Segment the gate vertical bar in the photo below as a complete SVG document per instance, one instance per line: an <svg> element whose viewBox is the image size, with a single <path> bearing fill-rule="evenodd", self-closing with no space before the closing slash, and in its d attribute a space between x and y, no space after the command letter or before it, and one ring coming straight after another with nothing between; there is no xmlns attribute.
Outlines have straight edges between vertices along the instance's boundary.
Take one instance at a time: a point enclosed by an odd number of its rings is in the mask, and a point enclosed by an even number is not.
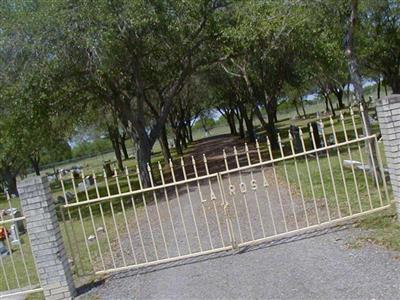
<svg viewBox="0 0 400 300"><path fill-rule="evenodd" d="M238 249L238 245L234 232L233 227L232 218L229 211L229 203L226 198L225 191L222 184L223 180L221 174L217 173L218 186L222 200L222 205L224 209L224 211L227 227L230 240L232 247L232 249Z"/></svg>

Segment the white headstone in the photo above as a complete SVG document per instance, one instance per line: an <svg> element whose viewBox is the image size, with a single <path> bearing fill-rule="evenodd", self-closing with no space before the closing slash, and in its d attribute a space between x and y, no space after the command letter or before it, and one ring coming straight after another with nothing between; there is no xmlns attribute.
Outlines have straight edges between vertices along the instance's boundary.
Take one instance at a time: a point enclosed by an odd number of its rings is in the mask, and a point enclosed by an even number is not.
<svg viewBox="0 0 400 300"><path fill-rule="evenodd" d="M14 245L19 245L20 243L17 230L16 229L16 225L14 224L13 223L10 227L10 236L11 244Z"/></svg>
<svg viewBox="0 0 400 300"><path fill-rule="evenodd" d="M85 191L85 183L84 182L80 182L78 185L78 191L81 192Z"/></svg>

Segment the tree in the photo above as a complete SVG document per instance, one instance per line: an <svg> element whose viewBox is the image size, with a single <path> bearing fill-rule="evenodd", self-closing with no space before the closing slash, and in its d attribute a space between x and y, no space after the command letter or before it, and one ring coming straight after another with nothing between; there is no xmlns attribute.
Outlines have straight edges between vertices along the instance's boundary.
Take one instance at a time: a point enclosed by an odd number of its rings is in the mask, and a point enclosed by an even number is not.
<svg viewBox="0 0 400 300"><path fill-rule="evenodd" d="M65 114L64 103L57 101L70 96L68 88L59 89L49 83L51 71L50 62L53 58L43 51L44 46L41 39L36 37L45 35L44 29L52 28L53 23L47 23L45 28L41 27L38 20L43 17L40 10L40 5L48 7L50 11L52 6L46 6L48 1L4 1L0 7L0 60L0 113L1 117L0 126L1 143L0 150L0 171L8 186L9 191L13 194L17 193L15 184L17 175L31 164L36 174L40 175L40 164L42 155L46 153L56 154L59 145L65 143L72 129L73 119Z"/></svg>
<svg viewBox="0 0 400 300"><path fill-rule="evenodd" d="M209 101L208 96L209 91L206 85L207 83L198 73L196 76L192 76L186 84L181 92L177 97L169 116L170 126L175 137L175 148L178 154L183 155L183 148L187 148L189 143L193 142L193 134L192 129L194 124L197 120L202 112L212 109L212 105Z"/></svg>
<svg viewBox="0 0 400 300"><path fill-rule="evenodd" d="M242 90L240 79L231 76L225 72L222 68L214 67L214 68L207 70L207 73L203 75L207 79L205 83L208 87L209 93L207 97L208 101L207 105L208 109L215 107L225 119L230 129L231 135L238 135L242 138L245 138L245 135L243 123L244 121L240 112L238 101L246 101L246 99L242 99L241 94ZM236 123L235 119L237 119L239 126L239 133L236 127Z"/></svg>
<svg viewBox="0 0 400 300"><path fill-rule="evenodd" d="M285 83L296 81L298 71L303 63L303 59L307 48L307 40L309 36L304 34L304 27L308 16L304 14L302 6L300 2L274 1L259 1L249 2L239 1L233 8L232 26L225 33L229 41L227 49L230 58L221 65L227 73L233 77L241 78L246 92L246 99L252 106L252 112L259 119L269 138L271 145L274 149L278 149L277 130L275 124L277 120L278 101L283 95L283 88ZM267 114L267 122L259 109L263 107Z"/></svg>
<svg viewBox="0 0 400 300"><path fill-rule="evenodd" d="M364 109L361 113L363 121L362 123L363 133L366 136L370 136L372 133L370 121L368 114L368 109L366 101L365 101L361 75L360 75L358 62L355 45L354 43L355 39L356 27L358 15L358 0L351 0L350 11L350 15L348 23L348 30L346 34L345 41L345 54L347 58L348 62L349 71L357 102L362 105ZM370 139L366 141L366 151L368 155L368 163L370 167L370 172L376 171L375 172L376 174L380 174L379 171L374 170L373 167L378 168L378 161L376 155L376 147L374 140Z"/></svg>
<svg viewBox="0 0 400 300"><path fill-rule="evenodd" d="M368 0L360 2L359 13L360 33L361 37L359 40L361 44L360 51L360 62L363 67L375 74L375 78L380 81L381 75L391 88L393 93L400 93L400 3L396 0Z"/></svg>
<svg viewBox="0 0 400 300"><path fill-rule="evenodd" d="M70 7L60 4L60 8L66 16L64 25L68 28L80 27L79 31L63 32L67 41L63 50L58 52L56 56L59 60L65 61L62 72L71 66L74 71L71 75L82 80L76 88L81 90L84 85L92 96L88 98L92 101L102 101L113 108L124 129L137 147L137 159L143 183L147 187L150 183L147 165L150 161L152 147L163 131L174 101L191 75L202 66L207 64L216 57L205 44L214 40L218 34L216 30L218 12L220 8L218 1L191 1L171 3L163 1L144 2L120 1L111 2L103 0L97 2L95 7L84 1L76 1ZM157 117L148 118L152 107L157 110Z"/></svg>

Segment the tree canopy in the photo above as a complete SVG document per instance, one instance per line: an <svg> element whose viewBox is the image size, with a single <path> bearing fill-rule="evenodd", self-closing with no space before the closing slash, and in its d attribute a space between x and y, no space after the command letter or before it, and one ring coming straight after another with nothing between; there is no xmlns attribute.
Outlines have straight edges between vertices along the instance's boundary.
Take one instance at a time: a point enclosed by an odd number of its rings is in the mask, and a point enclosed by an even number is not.
<svg viewBox="0 0 400 300"><path fill-rule="evenodd" d="M280 104L286 102L298 106L306 95L318 92L325 98L327 110L334 114L331 96L335 96L339 108L344 108L344 90L350 83L356 87L361 78L389 85L394 93L400 92L400 4L398 0L368 0L360 2L353 0L240 1L218 0L155 1L109 0L90 1L84 0L51 1L46 0L4 0L0 6L0 176L10 189L17 175L31 167L38 173L41 157L60 158L60 149L64 149L76 129L88 122L94 124L106 132L116 153L119 167L123 168L121 150L128 159L125 140L130 139L135 146L137 161L144 185L150 184L147 166L150 162L153 147L159 140L165 159L170 158L168 135L172 135L178 154L193 140L191 129L201 114L217 109L229 124L231 133L255 142L254 120L258 119L269 138L273 147L277 147L277 112ZM352 22L356 10L358 22Z"/></svg>

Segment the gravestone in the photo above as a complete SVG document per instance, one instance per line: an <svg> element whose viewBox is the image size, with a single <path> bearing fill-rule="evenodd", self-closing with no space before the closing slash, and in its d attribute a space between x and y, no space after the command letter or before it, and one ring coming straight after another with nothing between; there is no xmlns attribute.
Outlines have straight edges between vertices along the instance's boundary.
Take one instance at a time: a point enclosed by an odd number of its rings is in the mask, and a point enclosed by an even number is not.
<svg viewBox="0 0 400 300"><path fill-rule="evenodd" d="M75 196L69 191L68 190L65 194L66 198L65 200L64 196L59 196L57 197L57 201L56 203L63 205L67 203L68 200L68 203L74 202L75 198Z"/></svg>
<svg viewBox="0 0 400 300"><path fill-rule="evenodd" d="M65 205L66 203L65 198L62 196L58 196L57 199L56 203L61 205Z"/></svg>
<svg viewBox="0 0 400 300"><path fill-rule="evenodd" d="M84 182L80 182L78 185L78 191L81 192L85 191L85 186Z"/></svg>
<svg viewBox="0 0 400 300"><path fill-rule="evenodd" d="M105 162L104 163L103 168L104 168L107 178L109 178L113 176L114 176L114 172L111 167L111 162L107 161Z"/></svg>
<svg viewBox="0 0 400 300"><path fill-rule="evenodd" d="M74 179L78 179L82 176L80 175L81 173L80 169L74 168L73 167L70 171L72 174Z"/></svg>
<svg viewBox="0 0 400 300"><path fill-rule="evenodd" d="M0 256L8 256L9 254L9 252L7 248L3 242L3 241L0 240Z"/></svg>
<svg viewBox="0 0 400 300"><path fill-rule="evenodd" d="M16 226L17 225L13 224L10 227L10 240L12 245L19 245L20 243L20 242Z"/></svg>
<svg viewBox="0 0 400 300"><path fill-rule="evenodd" d="M91 186L94 185L94 179L92 175L87 176L85 178L85 182L87 186Z"/></svg>
<svg viewBox="0 0 400 300"><path fill-rule="evenodd" d="M78 190L81 192L85 190L85 186L87 188L93 185L94 185L94 180L93 176L89 175L91 176L86 176L83 181L78 184Z"/></svg>
<svg viewBox="0 0 400 300"><path fill-rule="evenodd" d="M330 135L329 136L327 142L328 145L332 145L336 144L335 142L335 138L333 134L332 134Z"/></svg>
<svg viewBox="0 0 400 300"><path fill-rule="evenodd" d="M19 220L15 222L16 228L18 229L18 233L20 234L24 234L26 231L25 224L24 226L24 222L23 220ZM18 218L22 217L22 216L21 212L17 210L13 215L14 218Z"/></svg>
<svg viewBox="0 0 400 300"><path fill-rule="evenodd" d="M320 134L320 130L322 133L322 129L318 122L312 122L308 124L308 126L310 129L310 142L312 149L315 149L323 147L323 143ZM313 141L313 137L315 142L315 148L313 142Z"/></svg>
<svg viewBox="0 0 400 300"><path fill-rule="evenodd" d="M300 135L300 128L294 125L290 125L290 133L293 139L293 144L295 153L299 153L304 152L304 151Z"/></svg>

